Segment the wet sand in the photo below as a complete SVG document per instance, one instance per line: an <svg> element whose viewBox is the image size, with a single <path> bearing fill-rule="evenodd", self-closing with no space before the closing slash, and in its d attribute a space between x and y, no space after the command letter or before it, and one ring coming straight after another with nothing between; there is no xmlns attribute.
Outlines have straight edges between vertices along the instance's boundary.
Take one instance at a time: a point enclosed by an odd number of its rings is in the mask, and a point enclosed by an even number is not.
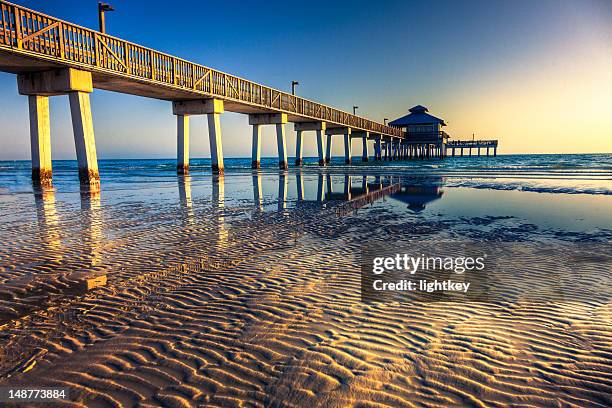
<svg viewBox="0 0 612 408"><path fill-rule="evenodd" d="M610 297L609 243L612 238L612 224L581 231L539 226L511 215L425 215L420 209L445 200L440 187L406 189L406 180L336 176L324 179L325 199L319 202L321 176L314 171L298 179L294 171L282 177L275 173L232 175L216 180L204 175L161 181L153 187L129 185L115 191L59 192L52 189L2 196L0 211L4 220L0 256L0 385L69 386L73 406L324 406L328 407L469 406L483 407L528 406L606 407L612 405L612 304ZM360 292L360 252L364 242L426 248L442 240L472 240L495 246L512 241L523 256L503 271L504 276L529 272L533 280L515 280L514 296L489 302L363 303ZM559 254L585 254L583 243L590 243L595 257L581 261L581 279L564 283L564 299L526 296L533 288L544 289L552 276L561 281L574 271L559 267ZM384 193L370 199L363 192L382 182L386 188L403 182L409 204ZM88 279L105 276L105 284L88 290ZM574 284L584 285L577 294L565 290ZM555 249L542 254L541 242Z"/></svg>

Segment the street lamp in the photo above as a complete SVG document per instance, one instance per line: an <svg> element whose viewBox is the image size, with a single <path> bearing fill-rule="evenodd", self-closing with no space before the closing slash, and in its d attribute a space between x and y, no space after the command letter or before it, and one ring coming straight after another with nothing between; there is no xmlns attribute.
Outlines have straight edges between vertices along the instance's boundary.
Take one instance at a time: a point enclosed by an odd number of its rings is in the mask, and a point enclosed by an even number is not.
<svg viewBox="0 0 612 408"><path fill-rule="evenodd" d="M295 86L299 85L299 82L297 81L292 81L291 84L292 91L292 95L295 95Z"/></svg>
<svg viewBox="0 0 612 408"><path fill-rule="evenodd" d="M353 115L356 115L356 110L360 107L356 106L353 106Z"/></svg>
<svg viewBox="0 0 612 408"><path fill-rule="evenodd" d="M114 11L114 9L110 4L102 2L98 2L99 27L99 31L102 33L106 33L105 22L105 15L104 13L108 11Z"/></svg>
<svg viewBox="0 0 612 408"><path fill-rule="evenodd" d="M388 118L384 118L384 125L386 126L387 125L387 121L390 120Z"/></svg>

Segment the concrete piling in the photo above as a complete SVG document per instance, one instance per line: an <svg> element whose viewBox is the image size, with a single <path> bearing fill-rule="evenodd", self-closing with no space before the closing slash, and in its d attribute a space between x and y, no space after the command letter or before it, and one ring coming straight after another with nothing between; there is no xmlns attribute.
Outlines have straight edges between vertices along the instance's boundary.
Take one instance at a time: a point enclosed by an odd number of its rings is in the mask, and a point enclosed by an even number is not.
<svg viewBox="0 0 612 408"><path fill-rule="evenodd" d="M300 167L303 163L303 135L301 130L297 130L296 133L296 144L295 165Z"/></svg>
<svg viewBox="0 0 612 408"><path fill-rule="evenodd" d="M50 131L49 101L47 96L35 95L28 95L29 109L31 149L32 169L32 179L35 184L45 186L50 185L52 181L52 169L51 154Z"/></svg>
<svg viewBox="0 0 612 408"><path fill-rule="evenodd" d="M351 133L350 129L347 128L344 133L344 143L345 163L347 164L351 164L352 148L352 142Z"/></svg>
<svg viewBox="0 0 612 408"><path fill-rule="evenodd" d="M177 174L188 174L189 170L189 115L176 115L177 119Z"/></svg>
<svg viewBox="0 0 612 408"><path fill-rule="evenodd" d="M253 124L252 127L252 161L251 165L252 169L260 169L260 160L261 138L261 129L259 124Z"/></svg>
<svg viewBox="0 0 612 408"><path fill-rule="evenodd" d="M90 102L89 93L77 91L69 93L69 97L75 143L79 172L79 179L82 184L86 184L99 183L99 175L93 125Z"/></svg>

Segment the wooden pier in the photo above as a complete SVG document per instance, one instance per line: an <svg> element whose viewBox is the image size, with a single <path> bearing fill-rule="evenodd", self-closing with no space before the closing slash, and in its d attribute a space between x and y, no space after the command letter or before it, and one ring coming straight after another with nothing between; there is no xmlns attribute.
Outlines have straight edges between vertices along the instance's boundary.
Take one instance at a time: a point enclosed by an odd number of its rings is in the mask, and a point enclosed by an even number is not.
<svg viewBox="0 0 612 408"><path fill-rule="evenodd" d="M467 141L457 140L455 141L451 141L446 143L446 150L451 149L451 154L454 158L457 148L460 152L460 156L464 156L464 149L468 149L468 156L472 157L472 149L476 149L477 156L481 156L481 149L486 149L486 156L490 156L490 149L492 149L493 157L496 157L497 154L498 140L471 140Z"/></svg>
<svg viewBox="0 0 612 408"><path fill-rule="evenodd" d="M276 129L279 165L282 169L287 167L285 124L293 122L297 133L296 164L302 163L302 140L304 132L314 132L318 149L319 164L323 166L330 162L332 136L343 135L346 162L351 163L351 140L358 137L363 143L363 160L368 158L370 141L374 144L375 158L380 158L380 143L401 140L406 136L402 130L328 106L139 45L4 1L0 1L0 71L18 74L18 91L29 98L33 177L35 182L50 183L52 178L48 96L69 95L80 179L84 183L97 183L99 178L89 94L96 88L171 101L173 112L177 117L177 171L185 174L189 169L189 116L196 115L207 115L213 172L222 173L224 168L221 129L221 116L225 110L246 114L253 129L252 140L252 167L259 167L261 126L274 125Z"/></svg>
<svg viewBox="0 0 612 408"><path fill-rule="evenodd" d="M252 127L252 168L260 167L261 126L271 125L275 126L279 168L288 168L285 125L292 122L297 135L295 159L296 166L302 166L304 135L308 133L315 136L319 166L325 166L331 162L333 136L343 136L345 163L352 163L352 141L357 138L362 147L361 161L369 161L372 144L375 160L391 160L444 158L449 147L455 156L455 148L472 148L493 147L496 155L497 141L480 141L472 145L460 141L448 142L449 136L439 128L445 125L443 121L425 113L428 109L419 105L411 109L414 115L434 118L436 122L425 128L419 123L404 126L378 122L281 91L115 37L0 0L0 71L17 74L18 92L29 97L32 178L35 184L51 184L52 176L49 103L49 96L68 95L69 99L80 179L83 184L99 183L96 147L89 94L96 88L170 101L177 123L177 173L189 173L189 117L195 115L207 115L212 171L223 174L224 168L221 117L226 110L248 115L248 122Z"/></svg>

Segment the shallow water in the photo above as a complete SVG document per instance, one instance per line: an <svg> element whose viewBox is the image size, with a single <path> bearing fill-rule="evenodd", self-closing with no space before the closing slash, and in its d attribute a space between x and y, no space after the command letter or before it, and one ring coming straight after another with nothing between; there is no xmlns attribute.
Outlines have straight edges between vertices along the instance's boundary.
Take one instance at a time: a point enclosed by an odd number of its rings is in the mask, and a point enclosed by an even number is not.
<svg viewBox="0 0 612 408"><path fill-rule="evenodd" d="M319 170L311 158L302 170L277 171L269 158L260 172L250 171L248 160L228 160L225 177L211 177L206 160L194 161L190 176L177 177L172 160L100 161L101 189L80 190L73 162L54 162L54 187L32 189L28 162L0 162L0 243L0 385L69 386L73 400L88 406L175 405L340 406L376 403L391 406L506 406L510 404L596 406L610 406L609 370L612 351L612 303L610 298L612 223L612 160L610 155L575 155L451 159L433 162L338 165ZM504 295L477 301L405 302L362 302L360 287L360 257L364 244L429 252L443 242L471 244L495 257L496 267L488 276L490 288ZM107 284L89 290L82 282L105 275Z"/></svg>

